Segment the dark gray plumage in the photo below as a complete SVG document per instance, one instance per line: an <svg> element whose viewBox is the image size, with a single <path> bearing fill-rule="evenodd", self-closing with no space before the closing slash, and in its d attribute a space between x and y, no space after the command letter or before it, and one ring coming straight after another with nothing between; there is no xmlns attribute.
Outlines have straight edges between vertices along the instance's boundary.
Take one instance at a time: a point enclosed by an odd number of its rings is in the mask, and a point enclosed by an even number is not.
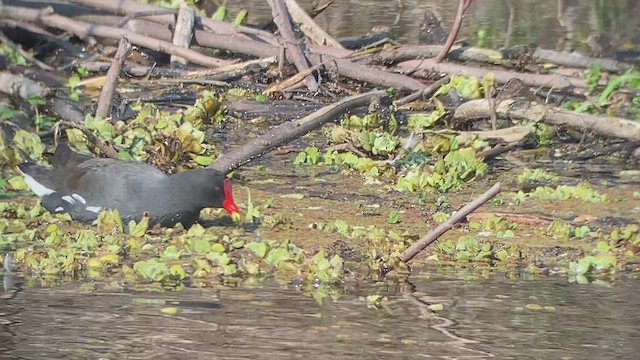
<svg viewBox="0 0 640 360"><path fill-rule="evenodd" d="M96 220L100 211L104 209L118 209L124 221L134 220L138 221L148 212L152 224L158 223L164 226L172 226L179 222L188 227L197 221L200 211L206 207L223 207L230 214L238 213L238 209L233 199L230 181L221 173L212 169L201 169L186 171L168 176L149 164L105 158L96 158L76 153L70 149L68 145L61 143L57 146L52 162L52 168L30 163L23 163L18 166L27 183L36 194L42 197L42 205L51 212L68 212L74 220L90 223Z"/></svg>

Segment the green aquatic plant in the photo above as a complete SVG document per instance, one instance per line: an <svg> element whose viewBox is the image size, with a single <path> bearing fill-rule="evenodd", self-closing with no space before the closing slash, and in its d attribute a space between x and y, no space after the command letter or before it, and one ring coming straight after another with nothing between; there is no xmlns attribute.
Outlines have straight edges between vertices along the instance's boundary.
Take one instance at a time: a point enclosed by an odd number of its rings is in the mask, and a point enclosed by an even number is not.
<svg viewBox="0 0 640 360"><path fill-rule="evenodd" d="M528 183L536 181L541 182L554 182L558 180L558 176L556 176L548 172L543 169L539 169L532 170L526 167L521 174L517 176L517 181L519 184Z"/></svg>

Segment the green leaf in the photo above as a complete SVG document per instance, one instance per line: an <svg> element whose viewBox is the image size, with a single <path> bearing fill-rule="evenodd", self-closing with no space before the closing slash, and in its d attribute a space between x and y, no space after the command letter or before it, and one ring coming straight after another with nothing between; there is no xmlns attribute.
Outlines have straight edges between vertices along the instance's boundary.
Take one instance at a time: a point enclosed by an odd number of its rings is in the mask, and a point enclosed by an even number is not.
<svg viewBox="0 0 640 360"><path fill-rule="evenodd" d="M222 5L217 8L216 12L212 15L212 19L214 20L221 21L225 21L228 17L227 10L226 6Z"/></svg>
<svg viewBox="0 0 640 360"><path fill-rule="evenodd" d="M182 280L186 278L186 272L182 266L178 264L174 264L176 265L172 265L169 271L172 276L180 280Z"/></svg>
<svg viewBox="0 0 640 360"><path fill-rule="evenodd" d="M143 237L146 233L148 229L149 225L149 217L147 216L143 216L143 217L139 223L137 224L132 220L129 224L128 228L129 230L129 234L133 236L138 238Z"/></svg>
<svg viewBox="0 0 640 360"><path fill-rule="evenodd" d="M214 159L210 156L204 155L199 155L194 157L194 161L198 164L202 166L207 166L213 163Z"/></svg>
<svg viewBox="0 0 640 360"><path fill-rule="evenodd" d="M218 253L223 253L226 251L225 246L219 243L214 243L211 247L211 251Z"/></svg>
<svg viewBox="0 0 640 360"><path fill-rule="evenodd" d="M400 222L400 219L398 211L395 209L393 209L389 214L387 221L390 224L396 224Z"/></svg>
<svg viewBox="0 0 640 360"><path fill-rule="evenodd" d="M206 230L203 226L198 223L196 223L188 230L187 235L190 237L204 236Z"/></svg>
<svg viewBox="0 0 640 360"><path fill-rule="evenodd" d="M236 25L240 25L244 24L247 20L248 15L248 11L246 10L241 10L236 16L233 22Z"/></svg>
<svg viewBox="0 0 640 360"><path fill-rule="evenodd" d="M181 257L182 253L175 245L169 245L165 250L162 255L163 260L164 259L171 260L179 259Z"/></svg>
<svg viewBox="0 0 640 360"><path fill-rule="evenodd" d="M276 266L281 262L289 260L291 258L290 253L286 250L288 249L281 248L277 248L270 251L269 252L265 259L265 261L267 264Z"/></svg>
<svg viewBox="0 0 640 360"><path fill-rule="evenodd" d="M346 221L339 219L334 222L334 223L339 233L344 234L346 234L348 230L348 224Z"/></svg>
<svg viewBox="0 0 640 360"><path fill-rule="evenodd" d="M207 253L211 250L211 246L210 241L208 238L197 238L191 240L191 246L194 252L201 254L203 254Z"/></svg>
<svg viewBox="0 0 640 360"><path fill-rule="evenodd" d="M256 256L260 258L264 258L267 252L267 246L265 243L261 242L252 242L245 244L245 248L246 248L254 252Z"/></svg>
<svg viewBox="0 0 640 360"><path fill-rule="evenodd" d="M304 152L299 152L294 159L293 164L296 165L300 165L305 164L307 156L306 152L302 151Z"/></svg>
<svg viewBox="0 0 640 360"><path fill-rule="evenodd" d="M102 265L102 266L109 265L115 265L119 264L119 258L118 254L114 253L109 253L111 254L107 254L100 256L99 260Z"/></svg>

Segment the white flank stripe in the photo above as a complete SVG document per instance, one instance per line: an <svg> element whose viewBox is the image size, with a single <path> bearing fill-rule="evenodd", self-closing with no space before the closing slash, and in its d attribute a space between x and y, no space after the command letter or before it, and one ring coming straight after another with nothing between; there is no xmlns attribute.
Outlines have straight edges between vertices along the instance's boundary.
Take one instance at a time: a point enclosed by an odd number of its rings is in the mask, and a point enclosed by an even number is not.
<svg viewBox="0 0 640 360"><path fill-rule="evenodd" d="M65 195L67 196L62 196L61 199L67 202L72 205L75 205L76 203L75 199L71 196Z"/></svg>
<svg viewBox="0 0 640 360"><path fill-rule="evenodd" d="M51 194L55 192L55 190L50 189L38 182L31 176L23 172L22 174L25 182L34 193L40 197Z"/></svg>
<svg viewBox="0 0 640 360"><path fill-rule="evenodd" d="M54 209L54 212L58 213L59 212L63 212L64 210L64 208L62 207L58 207Z"/></svg>
<svg viewBox="0 0 640 360"><path fill-rule="evenodd" d="M79 201L83 204L86 204L86 201L81 195L74 193L73 192L72 197L75 199Z"/></svg>
<svg viewBox="0 0 640 360"><path fill-rule="evenodd" d="M98 213L104 208L97 206L87 206L86 209L88 211L96 213Z"/></svg>

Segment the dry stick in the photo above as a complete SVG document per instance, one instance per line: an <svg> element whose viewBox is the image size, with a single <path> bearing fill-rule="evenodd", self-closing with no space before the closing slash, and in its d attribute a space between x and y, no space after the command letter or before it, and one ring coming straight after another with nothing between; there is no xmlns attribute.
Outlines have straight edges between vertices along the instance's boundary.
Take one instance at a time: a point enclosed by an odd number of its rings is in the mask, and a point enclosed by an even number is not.
<svg viewBox="0 0 640 360"><path fill-rule="evenodd" d="M588 87L586 80L575 77L562 76L551 74L542 74L524 73L508 70L500 70L483 67L446 62L436 63L434 59L423 59L423 61L417 60L406 61L397 65L401 69L408 70L412 70L415 76L429 77L434 73L441 73L456 74L469 77L472 76L482 78L488 74L493 72L496 83L503 84L514 78L521 80L528 86L550 88L565 90L573 88L584 88Z"/></svg>
<svg viewBox="0 0 640 360"><path fill-rule="evenodd" d="M173 44L185 48L190 48L194 27L195 10L187 4L183 3L180 6L173 38ZM183 68L187 68L188 60L182 57L175 55L171 55L170 63L172 67Z"/></svg>
<svg viewBox="0 0 640 360"><path fill-rule="evenodd" d="M314 45L310 45L312 52L311 59L313 66L327 61L336 65L338 74L346 77L380 86L392 86L399 89L421 90L426 87L422 82L408 76L388 71L382 68L373 68L365 65L359 64L340 58L353 52L349 50L342 50ZM252 40L225 35L219 35L207 31L195 30L195 41L200 46L226 50L258 57L269 57L276 56L285 57L280 54L280 47ZM162 40L170 39L170 32L161 25L148 23L142 24L137 24L137 20L132 20L129 24L130 30L141 31Z"/></svg>
<svg viewBox="0 0 640 360"><path fill-rule="evenodd" d="M419 253L436 240L442 235L449 230L456 224L464 219L469 214L477 209L488 201L500 192L501 187L501 183L497 183L475 200L469 203L455 213L445 222L428 234L423 237L410 247L403 252L399 257L404 263L408 262L412 259Z"/></svg>
<svg viewBox="0 0 640 360"><path fill-rule="evenodd" d="M459 0L458 8L452 29L448 37L446 42L443 46L440 52L436 57L435 60L437 63L441 62L446 56L456 39L460 29L464 14L464 13L469 6L472 0Z"/></svg>
<svg viewBox="0 0 640 360"><path fill-rule="evenodd" d="M518 142L514 142L506 144L498 144L493 148L476 153L476 157L481 159L486 160L494 158L499 155L510 151L516 148L522 144L519 140Z"/></svg>
<svg viewBox="0 0 640 360"><path fill-rule="evenodd" d="M178 77L187 74L187 70L179 69L173 69L161 67L138 65L126 65L122 68L127 75L138 77L152 76L171 77ZM89 61L80 63L88 72L106 72L111 67L111 63L107 62L101 62Z"/></svg>
<svg viewBox="0 0 640 360"><path fill-rule="evenodd" d="M328 8L331 5L336 1L334 0L322 0L320 1L314 1L313 0L311 4L309 4L310 8L308 8L305 10L309 15L311 18L315 18Z"/></svg>
<svg viewBox="0 0 640 360"><path fill-rule="evenodd" d="M79 129L87 138L89 142L93 144L100 149L100 151L110 158L118 158L118 153L112 146L105 142L101 140L90 130L83 125L74 122L62 121L57 122L54 126L54 130L56 134L59 132L61 126Z"/></svg>
<svg viewBox="0 0 640 360"><path fill-rule="evenodd" d="M172 15L176 13L176 11L172 9L167 9L165 10L160 10L142 11L140 12L127 14L127 15L113 25L115 27L122 27L130 21L136 18L151 16L158 15Z"/></svg>
<svg viewBox="0 0 640 360"><path fill-rule="evenodd" d="M210 78L217 80L226 80L235 77L239 77L248 73L252 72L252 69L257 67L263 70L269 67L269 65L277 62L277 57L268 57L266 58L258 59L230 65L214 69L210 69L186 72L183 76L185 79Z"/></svg>
<svg viewBox="0 0 640 360"><path fill-rule="evenodd" d="M378 68L371 67L354 63L348 60L329 56L312 57L313 64L324 62L332 63L336 65L338 74L355 80L374 84L379 86L394 87L400 89L406 89L416 91L425 89L427 86L418 80L408 76L383 70Z"/></svg>
<svg viewBox="0 0 640 360"><path fill-rule="evenodd" d="M274 21L285 41L287 58L295 65L299 72L306 72L309 68L309 64L301 48L297 43L290 18L289 13L283 0L267 0L272 10ZM315 92L318 90L319 86L312 74L305 77L305 83L307 87L311 92Z"/></svg>
<svg viewBox="0 0 640 360"><path fill-rule="evenodd" d="M226 173L260 156L277 147L296 139L330 121L336 120L349 110L354 108L368 105L373 98L386 95L386 91L380 90L352 96L337 102L329 105L299 120L282 124L270 130L230 153L224 155L213 163L210 167L219 171Z"/></svg>
<svg viewBox="0 0 640 360"><path fill-rule="evenodd" d="M84 5L92 8L105 10L120 14L130 14L145 11L152 11L167 10L166 8L137 2L132 0L71 0L68 2ZM243 26L238 26L231 23L218 21L205 17L197 17L196 20L219 35L239 35L244 39L249 38L241 34L248 34L257 36L262 40L275 45L276 43L274 35L268 32ZM145 17L145 20L149 20L165 24L175 24L175 17L172 15L154 15L156 16Z"/></svg>
<svg viewBox="0 0 640 360"><path fill-rule="evenodd" d="M230 64L231 61L218 59L213 57L207 56L195 51L176 46L169 42L159 40L145 36L126 30L109 26L95 25L73 20L67 17L51 14L50 9L38 10L4 5L0 7L0 17L7 17L24 21L35 22L43 24L70 32L81 38L93 36L116 39L126 36L131 43L140 46L165 53L179 55L188 59L192 62L201 65L215 67Z"/></svg>
<svg viewBox="0 0 640 360"><path fill-rule="evenodd" d="M38 81L32 80L22 75L15 75L7 71L0 71L0 93L8 94L13 96L17 96L25 100L31 97L47 97L51 92L48 86Z"/></svg>
<svg viewBox="0 0 640 360"><path fill-rule="evenodd" d="M344 47L314 22L312 18L303 10L295 0L284 0L287 8L292 18L297 22L299 27L304 33L306 35L315 42L322 45L326 45L344 50Z"/></svg>
<svg viewBox="0 0 640 360"><path fill-rule="evenodd" d="M295 86L302 80L307 76L326 64L322 63L313 66L305 71L297 73L290 77L280 82L275 83L267 88L267 89L263 91L263 94L267 95L274 92L283 91L287 89Z"/></svg>
<svg viewBox="0 0 640 360"><path fill-rule="evenodd" d="M442 86L450 81L450 76L446 75L422 90L417 91L409 95L394 102L395 106L400 106L423 97L430 96L438 90Z"/></svg>
<svg viewBox="0 0 640 360"><path fill-rule="evenodd" d="M590 131L605 137L622 139L630 141L640 140L640 124L636 121L615 117L585 114L537 103L525 103L512 99L508 99L499 103L496 110L499 115L516 120L526 120L536 122L543 122L550 125L569 127L581 131ZM488 105L486 100L480 99L466 102L457 107L453 115L453 121L467 121L471 119L483 118L488 116Z"/></svg>
<svg viewBox="0 0 640 360"><path fill-rule="evenodd" d="M123 65L128 55L132 48L131 44L124 35L120 40L118 48L115 55L111 66L107 72L105 83L100 94L100 95L95 116L99 118L105 119L109 116L113 97L118 83L118 79Z"/></svg>

